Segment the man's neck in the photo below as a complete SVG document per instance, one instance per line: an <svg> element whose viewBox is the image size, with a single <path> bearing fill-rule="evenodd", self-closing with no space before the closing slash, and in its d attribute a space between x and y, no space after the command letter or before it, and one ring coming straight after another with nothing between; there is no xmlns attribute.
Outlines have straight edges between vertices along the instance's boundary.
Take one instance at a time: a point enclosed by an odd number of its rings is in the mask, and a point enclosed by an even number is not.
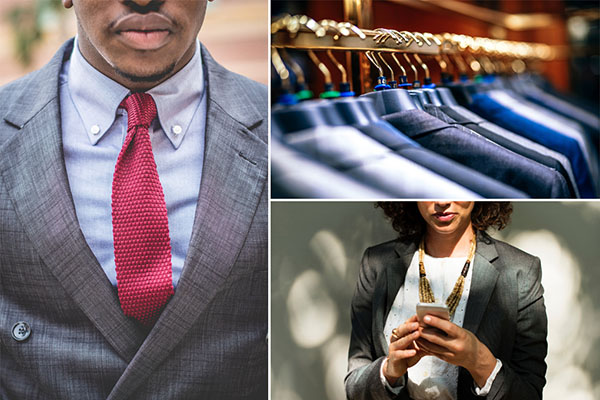
<svg viewBox="0 0 600 400"><path fill-rule="evenodd" d="M102 57L93 50L90 43L79 36L77 43L81 54L86 61L94 68L106 76L127 88L132 92L145 92L157 86L171 77L181 70L192 58L196 50L195 42L176 63L168 67L163 71L157 71L150 75L142 77L128 75L125 71L121 71L111 65Z"/></svg>

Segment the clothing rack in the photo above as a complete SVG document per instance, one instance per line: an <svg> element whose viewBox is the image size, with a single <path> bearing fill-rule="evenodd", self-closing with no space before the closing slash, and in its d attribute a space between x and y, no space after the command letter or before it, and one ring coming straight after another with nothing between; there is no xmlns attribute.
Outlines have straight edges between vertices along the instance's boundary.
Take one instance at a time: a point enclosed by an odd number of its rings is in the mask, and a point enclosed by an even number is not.
<svg viewBox="0 0 600 400"><path fill-rule="evenodd" d="M318 22L305 15L286 15L272 22L272 47L305 50L324 50L347 51L347 59L349 80L366 91L372 89L372 81L370 77L371 64L365 54L351 54L350 52L407 53L430 56L443 55L455 55L465 53L478 56L535 61L548 61L554 59L559 53L556 49L546 44L538 43L501 40L450 33L434 34L427 32L411 32L385 28L369 29L362 29L349 22L341 22L325 19Z"/></svg>

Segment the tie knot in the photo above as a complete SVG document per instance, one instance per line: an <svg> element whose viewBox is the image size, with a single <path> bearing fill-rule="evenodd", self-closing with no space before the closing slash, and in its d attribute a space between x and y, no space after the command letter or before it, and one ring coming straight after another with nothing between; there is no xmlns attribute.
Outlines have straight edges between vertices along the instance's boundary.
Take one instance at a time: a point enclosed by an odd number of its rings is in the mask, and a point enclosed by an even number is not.
<svg viewBox="0 0 600 400"><path fill-rule="evenodd" d="M120 106L126 109L128 113L128 128L138 126L142 126L149 128L150 124L157 114L156 105L151 95L144 93L133 93L127 97L121 102Z"/></svg>

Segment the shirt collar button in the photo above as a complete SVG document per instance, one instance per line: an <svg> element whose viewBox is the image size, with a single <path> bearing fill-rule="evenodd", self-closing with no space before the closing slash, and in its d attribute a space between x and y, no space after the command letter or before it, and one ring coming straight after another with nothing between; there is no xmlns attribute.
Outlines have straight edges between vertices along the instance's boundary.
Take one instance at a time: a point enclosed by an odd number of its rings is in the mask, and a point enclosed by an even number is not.
<svg viewBox="0 0 600 400"><path fill-rule="evenodd" d="M179 125L175 125L171 127L173 128L171 129L173 134L178 135L182 133L182 127Z"/></svg>

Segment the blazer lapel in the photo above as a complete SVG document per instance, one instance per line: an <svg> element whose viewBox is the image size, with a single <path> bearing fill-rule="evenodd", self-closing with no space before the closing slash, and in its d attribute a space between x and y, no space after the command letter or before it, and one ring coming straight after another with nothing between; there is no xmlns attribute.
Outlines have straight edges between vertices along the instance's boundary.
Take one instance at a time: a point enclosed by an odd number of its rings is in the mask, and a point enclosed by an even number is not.
<svg viewBox="0 0 600 400"><path fill-rule="evenodd" d="M397 265L391 266L388 269L388 288L386 301L385 314L386 319L388 314L400 288L404 283L407 271L417 248L415 243L411 241L407 243L399 242L395 245L395 250L399 257Z"/></svg>
<svg viewBox="0 0 600 400"><path fill-rule="evenodd" d="M244 243L261 196L266 187L268 145L252 132L252 128L260 124L265 118L252 104L256 101L236 88L232 75L213 61L206 49L202 48L203 62L208 81L208 106L206 124L204 164L200 191L191 241L184 267L176 292L138 352L110 394L109 399L126 399L143 382L190 330L194 323L224 284ZM232 93L238 93L238 98L231 98Z"/></svg>
<svg viewBox="0 0 600 400"><path fill-rule="evenodd" d="M398 241L395 246L395 252L398 256L385 270L384 278L382 284L385 285L384 289L386 294L384 298L385 303L385 307L375 306L378 311L375 315L375 320L374 322L376 331L380 332L376 339L376 345L381 353L379 354L387 354L388 348L384 333L385 322L397 293L403 285L405 280L407 270L411 262L417 246L412 242L407 243Z"/></svg>
<svg viewBox="0 0 600 400"><path fill-rule="evenodd" d="M86 242L78 223L69 186L63 157L58 94L58 76L64 57L68 57L72 48L72 42L68 42L54 57L47 66L33 75L23 85L24 89L15 99L14 106L3 119L19 131L0 149L0 172L23 226L44 263L72 298L124 360L131 360L143 337L134 325L123 315L116 294Z"/></svg>
<svg viewBox="0 0 600 400"><path fill-rule="evenodd" d="M485 234L478 235L477 248L472 272L471 289L469 294L463 327L471 332L476 333L481 321L481 320L497 281L499 273L495 266L491 263L498 258L498 255L495 246L489 237Z"/></svg>

